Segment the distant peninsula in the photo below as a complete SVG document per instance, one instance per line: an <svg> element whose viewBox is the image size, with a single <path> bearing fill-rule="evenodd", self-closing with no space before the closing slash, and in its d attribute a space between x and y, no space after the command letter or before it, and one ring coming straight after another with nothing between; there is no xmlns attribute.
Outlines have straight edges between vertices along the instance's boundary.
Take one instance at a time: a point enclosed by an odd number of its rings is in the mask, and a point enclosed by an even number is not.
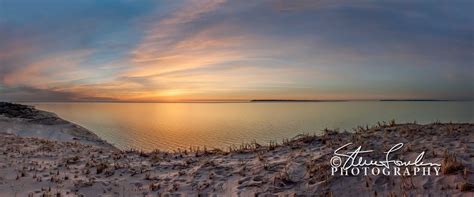
<svg viewBox="0 0 474 197"><path fill-rule="evenodd" d="M454 100L434 99L382 99L354 100L350 100L352 99L344 100L323 100L305 99L301 100L287 99L256 99L248 101L251 102L341 102L360 101L372 101L389 102L393 101L406 102L432 102L451 101L461 101L459 100Z"/></svg>
<svg viewBox="0 0 474 197"><path fill-rule="evenodd" d="M290 100L282 99L253 99L255 100L250 100L250 102L346 102L351 100L296 100L288 99Z"/></svg>

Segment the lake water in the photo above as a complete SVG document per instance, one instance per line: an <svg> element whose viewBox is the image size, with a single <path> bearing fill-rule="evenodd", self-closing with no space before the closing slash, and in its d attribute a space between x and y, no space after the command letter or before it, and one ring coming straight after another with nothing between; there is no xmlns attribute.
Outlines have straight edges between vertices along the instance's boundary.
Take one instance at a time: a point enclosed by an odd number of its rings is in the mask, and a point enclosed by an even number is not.
<svg viewBox="0 0 474 197"><path fill-rule="evenodd" d="M474 102L377 102L362 101L358 102L280 102L258 103L27 103L40 109L53 112L65 119L76 123L94 132L100 137L112 143L122 149L139 149L148 151L156 149L171 150L193 146L226 148L230 145L236 145L254 140L263 144L273 141L281 142L282 139L291 138L301 133L320 133L323 128L337 128L351 130L359 125L373 125L380 121L387 121L394 119L398 122L408 122L429 123L435 121L450 122L474 122Z"/></svg>

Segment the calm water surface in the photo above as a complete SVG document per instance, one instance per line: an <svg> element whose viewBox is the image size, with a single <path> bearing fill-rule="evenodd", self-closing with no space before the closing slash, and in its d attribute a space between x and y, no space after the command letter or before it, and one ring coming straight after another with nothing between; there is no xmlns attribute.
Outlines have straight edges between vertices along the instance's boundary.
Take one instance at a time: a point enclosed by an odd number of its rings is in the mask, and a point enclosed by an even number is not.
<svg viewBox="0 0 474 197"><path fill-rule="evenodd" d="M156 149L167 150L175 150L179 148L188 148L192 146L201 146L226 148L230 145L236 145L254 140L260 143L267 143L272 140L280 142L285 138L290 138L301 133L318 133L325 128L337 128L351 130L358 125L373 125L380 121L387 121L394 119L398 122L412 122L427 123L439 120L445 122L474 122L474 102L321 102L303 103L291 102L269 103L32 103L27 103L40 109L53 112L65 119L76 123L94 132L102 138L123 149L135 148L148 151Z"/></svg>

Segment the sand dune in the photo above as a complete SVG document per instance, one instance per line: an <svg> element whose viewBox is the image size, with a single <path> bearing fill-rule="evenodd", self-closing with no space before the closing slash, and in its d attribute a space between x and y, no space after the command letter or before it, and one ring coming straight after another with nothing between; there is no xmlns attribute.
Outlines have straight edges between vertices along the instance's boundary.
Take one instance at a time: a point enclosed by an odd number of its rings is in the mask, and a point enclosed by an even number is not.
<svg viewBox="0 0 474 197"><path fill-rule="evenodd" d="M302 135L280 144L262 145L254 143L239 146L230 151L212 150L196 150L171 153L156 151L148 154L136 151L121 151L102 146L88 145L76 142L51 141L32 137L19 137L12 134L0 134L0 196L34 196L49 195L72 196L155 196L159 194L178 194L198 196L198 194L224 196L234 195L249 196L269 194L285 195L372 196L385 196L422 195L443 196L450 195L473 196L474 168L474 124L442 124L438 123L425 125L412 124L382 125L369 128L361 128L355 133L344 133L327 130L323 136ZM425 161L442 163L441 174L437 176L346 176L332 175L329 162L335 150L348 142L352 142L367 149L378 149L402 142L406 144L399 154L408 158L426 150ZM373 157L380 153L374 153Z"/></svg>
<svg viewBox="0 0 474 197"><path fill-rule="evenodd" d="M14 134L18 136L31 137L35 137L52 140L63 141L76 141L85 144L89 144L113 148L113 146L109 144L90 131L78 125L62 119L53 113L36 109L32 106L23 105L3 102L0 102L0 127L4 133Z"/></svg>

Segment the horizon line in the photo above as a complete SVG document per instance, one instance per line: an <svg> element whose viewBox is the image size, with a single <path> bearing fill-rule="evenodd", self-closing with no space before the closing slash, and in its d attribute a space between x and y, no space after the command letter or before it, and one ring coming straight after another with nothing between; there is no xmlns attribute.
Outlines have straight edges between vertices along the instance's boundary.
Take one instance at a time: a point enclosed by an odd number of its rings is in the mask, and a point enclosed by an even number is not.
<svg viewBox="0 0 474 197"><path fill-rule="evenodd" d="M191 100L169 101L132 101L110 100L82 101L76 101L72 100L68 101L10 101L0 101L1 102L24 103L254 103L277 102L371 102L369 101L376 102L443 102L470 101L474 101L474 99L235 99L213 100L209 100L203 99L201 100Z"/></svg>

